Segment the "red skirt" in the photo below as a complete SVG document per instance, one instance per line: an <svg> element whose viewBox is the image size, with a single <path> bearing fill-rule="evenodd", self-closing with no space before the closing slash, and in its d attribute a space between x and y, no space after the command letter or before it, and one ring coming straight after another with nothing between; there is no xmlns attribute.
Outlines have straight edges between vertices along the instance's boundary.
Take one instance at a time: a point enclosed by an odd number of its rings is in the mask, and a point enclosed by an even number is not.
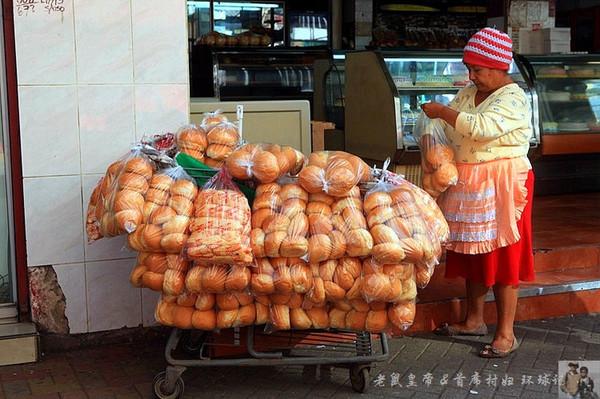
<svg viewBox="0 0 600 399"><path fill-rule="evenodd" d="M531 169L526 180L527 196L527 203L517 224L520 235L520 240L514 244L497 249L489 253L473 255L459 253L447 250L446 259L446 278L462 277L470 281L483 284L488 287L496 284L518 286L520 281L534 281L535 277L532 240L532 206L534 182L534 175Z"/></svg>

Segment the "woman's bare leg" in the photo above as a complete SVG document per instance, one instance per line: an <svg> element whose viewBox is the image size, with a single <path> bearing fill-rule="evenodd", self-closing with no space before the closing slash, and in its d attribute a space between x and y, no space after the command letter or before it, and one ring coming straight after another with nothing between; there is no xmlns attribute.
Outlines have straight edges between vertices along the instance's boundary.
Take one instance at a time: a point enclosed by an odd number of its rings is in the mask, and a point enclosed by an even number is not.
<svg viewBox="0 0 600 399"><path fill-rule="evenodd" d="M473 282L466 280L467 300L467 312L465 320L465 325L474 328L478 327L485 324L484 317L485 296L489 290L489 288L482 284Z"/></svg>
<svg viewBox="0 0 600 399"><path fill-rule="evenodd" d="M518 287L497 284L493 287L497 311L497 326L492 346L502 351L506 351L512 348L513 341L515 339L514 332L514 321L516 312L518 297Z"/></svg>

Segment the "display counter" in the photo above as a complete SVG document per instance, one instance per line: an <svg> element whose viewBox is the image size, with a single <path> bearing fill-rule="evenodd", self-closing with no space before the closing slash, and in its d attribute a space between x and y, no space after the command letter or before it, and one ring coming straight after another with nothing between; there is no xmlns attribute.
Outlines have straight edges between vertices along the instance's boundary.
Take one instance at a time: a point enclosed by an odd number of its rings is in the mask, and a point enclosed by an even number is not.
<svg viewBox="0 0 600 399"><path fill-rule="evenodd" d="M219 109L231 120L236 120L236 105L244 105L243 130L243 137L246 141L254 143L274 143L284 145L289 145L309 155L311 150L310 107L309 102L304 100L276 101L238 101L224 102L211 98L192 98L190 108L190 119L192 123L200 123L204 113Z"/></svg>
<svg viewBox="0 0 600 399"><path fill-rule="evenodd" d="M551 155L593 153L600 153L600 55L555 55L553 56L529 56L523 57L539 95L541 126L542 155Z"/></svg>
<svg viewBox="0 0 600 399"><path fill-rule="evenodd" d="M385 52L361 51L346 53L345 78L345 138L346 150L368 159L380 161L392 156L396 162L404 164L419 164L418 143L412 135L415 123L421 111L420 104L432 101L448 104L460 89L469 82L468 72L462 61L462 53L452 52ZM539 126L537 96L532 83L519 63L513 62L509 71L512 78L526 93L531 101L533 137L531 143L534 148L539 142Z"/></svg>

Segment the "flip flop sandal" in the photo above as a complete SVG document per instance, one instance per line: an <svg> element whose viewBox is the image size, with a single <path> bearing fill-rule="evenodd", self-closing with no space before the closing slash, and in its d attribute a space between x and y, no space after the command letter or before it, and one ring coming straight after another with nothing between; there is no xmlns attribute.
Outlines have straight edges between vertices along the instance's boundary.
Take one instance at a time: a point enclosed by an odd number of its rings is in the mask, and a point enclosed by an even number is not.
<svg viewBox="0 0 600 399"><path fill-rule="evenodd" d="M462 330L451 326L447 323L443 323L441 326L434 330L435 335L448 336L483 336L487 335L488 331L487 327L485 324L481 326L474 330Z"/></svg>
<svg viewBox="0 0 600 399"><path fill-rule="evenodd" d="M500 350L496 348L489 344L485 345L483 349L479 352L479 356L483 358L504 358L506 357L518 349L520 344L516 338L513 341L512 347L506 351Z"/></svg>

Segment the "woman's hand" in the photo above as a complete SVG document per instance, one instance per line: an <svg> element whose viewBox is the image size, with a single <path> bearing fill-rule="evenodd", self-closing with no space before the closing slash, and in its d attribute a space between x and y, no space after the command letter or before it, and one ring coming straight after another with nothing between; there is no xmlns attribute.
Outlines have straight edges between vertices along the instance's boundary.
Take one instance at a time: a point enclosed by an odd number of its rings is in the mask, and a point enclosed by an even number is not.
<svg viewBox="0 0 600 399"><path fill-rule="evenodd" d="M440 118L450 125L454 128L456 125L456 121L458 117L459 113L453 109L440 103L435 102L431 102L420 105L423 111L430 119Z"/></svg>
<svg viewBox="0 0 600 399"><path fill-rule="evenodd" d="M440 103L434 102L428 102L430 103L425 103L421 105L421 107L424 113L431 119L440 118L444 109L446 106Z"/></svg>

